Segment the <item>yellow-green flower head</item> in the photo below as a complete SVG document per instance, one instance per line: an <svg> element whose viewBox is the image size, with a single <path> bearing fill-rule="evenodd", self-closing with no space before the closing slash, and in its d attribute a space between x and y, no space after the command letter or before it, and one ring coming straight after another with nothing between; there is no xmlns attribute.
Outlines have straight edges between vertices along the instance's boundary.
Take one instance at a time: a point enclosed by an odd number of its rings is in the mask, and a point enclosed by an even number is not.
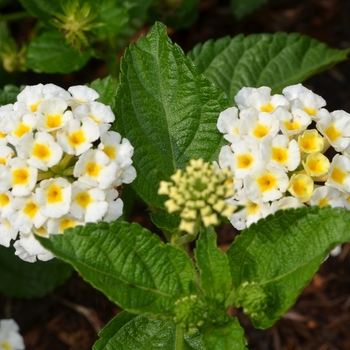
<svg viewBox="0 0 350 350"><path fill-rule="evenodd" d="M176 324L180 324L190 333L194 332L196 328L201 326L204 324L204 320L206 316L205 305L203 301L197 295L193 294L193 295L186 296L179 299L174 303L173 311L174 315L173 319Z"/></svg>
<svg viewBox="0 0 350 350"><path fill-rule="evenodd" d="M180 212L181 221L179 229L191 234L195 233L201 221L207 227L211 225L219 225L221 217L229 218L237 207L224 201L234 195L233 176L228 168L218 169L214 164L206 163L201 159L196 160L192 159L184 171L179 169L171 177L172 182L161 181L158 194L169 196L169 200L165 201L165 205L169 213Z"/></svg>

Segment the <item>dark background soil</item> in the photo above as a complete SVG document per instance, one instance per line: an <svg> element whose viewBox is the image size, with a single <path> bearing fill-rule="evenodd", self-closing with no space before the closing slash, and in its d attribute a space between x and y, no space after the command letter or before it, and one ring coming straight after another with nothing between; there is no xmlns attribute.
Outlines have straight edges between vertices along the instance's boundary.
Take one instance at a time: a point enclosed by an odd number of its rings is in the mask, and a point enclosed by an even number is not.
<svg viewBox="0 0 350 350"><path fill-rule="evenodd" d="M350 350L350 244L346 244L339 256L328 258L292 308L271 328L264 331L254 329L248 319L238 310L234 310L233 314L238 316L245 330L250 350ZM191 28L184 30L169 30L172 40L178 43L187 53L196 43L229 35L283 31L307 34L336 48L342 49L350 47L350 0L273 0L251 15L240 22L235 21L228 1L210 0L201 0L199 6L199 18ZM120 311L116 305L110 302L99 292L86 283L75 273L65 284L46 297L32 300L12 299L0 295L0 318L13 318L18 322L28 350L37 350L90 349L98 338L97 333L108 321ZM305 85L325 98L329 110L343 109L350 113L350 78L349 73L350 63L346 61L327 71L308 80ZM103 74L103 69L98 62L91 62L87 70L89 74L78 74L65 76L62 86L87 83ZM218 239L220 246L225 250L236 234L230 226L222 226L218 231ZM55 82L63 77L34 75L24 75L21 83L32 84L39 82ZM137 206L131 217L145 226L149 226L148 214L145 208Z"/></svg>

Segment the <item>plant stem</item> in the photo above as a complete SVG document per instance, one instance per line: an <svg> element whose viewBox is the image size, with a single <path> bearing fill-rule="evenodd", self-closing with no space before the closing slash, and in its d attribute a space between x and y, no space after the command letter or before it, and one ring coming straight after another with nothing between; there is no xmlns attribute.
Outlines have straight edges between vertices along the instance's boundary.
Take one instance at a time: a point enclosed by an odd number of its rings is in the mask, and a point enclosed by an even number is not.
<svg viewBox="0 0 350 350"><path fill-rule="evenodd" d="M183 350L184 340L184 329L182 325L178 324L176 326L175 343L175 350Z"/></svg>

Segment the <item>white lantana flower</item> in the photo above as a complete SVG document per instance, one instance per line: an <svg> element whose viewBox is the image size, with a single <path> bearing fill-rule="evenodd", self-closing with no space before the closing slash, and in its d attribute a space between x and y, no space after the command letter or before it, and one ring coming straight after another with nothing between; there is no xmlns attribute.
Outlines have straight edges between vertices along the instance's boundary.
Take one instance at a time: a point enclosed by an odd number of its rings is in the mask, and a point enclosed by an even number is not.
<svg viewBox="0 0 350 350"><path fill-rule="evenodd" d="M327 185L337 189L343 192L350 192L350 160L347 156L337 154L333 158L330 166L328 180L324 183Z"/></svg>
<svg viewBox="0 0 350 350"><path fill-rule="evenodd" d="M224 138L230 142L233 143L238 141L241 137L240 138L238 127L240 120L238 116L238 109L235 107L230 107L220 113L217 124L217 127L220 132L224 134Z"/></svg>
<svg viewBox="0 0 350 350"><path fill-rule="evenodd" d="M86 222L95 222L102 219L107 212L108 208L108 203L106 200L106 193L102 190L98 188L92 188L85 184L77 181L72 184L72 199L70 213L78 219L82 219Z"/></svg>
<svg viewBox="0 0 350 350"><path fill-rule="evenodd" d="M288 137L284 135L277 135L273 138L266 138L261 144L262 157L265 162L275 166L284 170L292 171L296 169L300 163L300 150L296 141L292 140L290 141Z"/></svg>
<svg viewBox="0 0 350 350"><path fill-rule="evenodd" d="M66 101L61 98L53 97L49 99L43 100L39 107L37 116L38 120L37 126L38 130L43 131L52 131L63 128L67 123L69 121L73 119L73 115L71 111L67 110L68 105L67 105Z"/></svg>
<svg viewBox="0 0 350 350"><path fill-rule="evenodd" d="M29 233L28 235L22 235L14 244L15 251L15 255L19 256L23 260L29 262L35 262L37 259L43 261L51 260L54 257L52 253L44 248L42 246L36 238L35 238L33 233Z"/></svg>
<svg viewBox="0 0 350 350"><path fill-rule="evenodd" d="M5 350L21 350L25 349L25 345L24 344L23 339L19 332L19 327L16 322L12 319L3 319L1 320L0 321L0 349Z"/></svg>
<svg viewBox="0 0 350 350"><path fill-rule="evenodd" d="M111 160L103 151L97 150L88 150L82 155L81 155L74 168L74 176L81 182L86 184L90 186L96 186L101 189L106 189L112 185L115 180L115 176L117 169L117 164Z"/></svg>
<svg viewBox="0 0 350 350"><path fill-rule="evenodd" d="M265 112L259 112L254 109L249 109L241 111L241 119L238 127L240 136L241 134L243 138L249 141L256 141L260 142L264 137L270 136L274 136L278 133L279 129L279 121L272 114Z"/></svg>
<svg viewBox="0 0 350 350"><path fill-rule="evenodd" d="M137 175L132 163L133 148L129 141L116 132L108 130L115 118L110 107L95 101L99 96L97 92L89 87L79 86L72 87L67 91L53 84L40 85L27 87L19 94L15 103L0 107L0 245L9 246L11 240L15 240L14 245L16 253L21 259L31 262L50 259L54 256L39 244L34 235L39 235L47 237L51 234L62 233L68 228L102 220L110 221L115 220L122 215L123 202L119 197L117 186L132 182Z"/></svg>
<svg viewBox="0 0 350 350"><path fill-rule="evenodd" d="M271 213L274 213L279 210L284 210L292 208L296 209L304 206L306 205L300 201L296 198L291 196L288 196L272 202L271 205Z"/></svg>
<svg viewBox="0 0 350 350"><path fill-rule="evenodd" d="M329 205L333 207L344 207L344 201L342 197L342 192L336 189L329 186L322 186L315 189L310 199L310 204L312 205L316 205L322 208L323 207L327 205Z"/></svg>
<svg viewBox="0 0 350 350"><path fill-rule="evenodd" d="M18 156L22 158L22 159L26 159L28 164L37 168L41 170L45 171L57 164L58 164L62 157L63 151L52 135L44 132L36 132L34 136L32 132L29 132L21 137L18 143L16 148Z"/></svg>
<svg viewBox="0 0 350 350"><path fill-rule="evenodd" d="M100 136L100 132L98 126L91 118L85 117L81 121L74 119L68 122L64 128L58 130L57 135L57 141L62 148L65 153L75 155L80 155L88 150L92 147L92 142L96 141Z"/></svg>
<svg viewBox="0 0 350 350"><path fill-rule="evenodd" d="M261 165L253 170L250 174L245 176L244 181L244 186L246 189L249 198L256 203L267 202L272 201L278 199L282 197L287 188L288 182L288 177L286 173L280 169L273 166L266 165Z"/></svg>
<svg viewBox="0 0 350 350"><path fill-rule="evenodd" d="M24 197L17 197L13 198L12 204L14 211L13 213L9 215L8 219L13 227L17 230L24 234L28 234L32 232L33 227L40 228L44 224L47 219L48 218L41 213L40 207L36 199L34 194Z"/></svg>
<svg viewBox="0 0 350 350"><path fill-rule="evenodd" d="M92 102L88 105L84 104L79 106L74 110L74 114L77 119L81 120L87 116L93 120L94 122L98 124L101 134L106 133L110 127L110 124L116 119L110 107L103 104L99 102Z"/></svg>
<svg viewBox="0 0 350 350"><path fill-rule="evenodd" d="M254 108L261 112L265 112L270 113L274 111L277 107L281 106L285 108L289 107L289 101L282 95L273 95L271 98L271 88L265 86L258 88L244 88L239 91L235 97L235 101L241 111L242 110L248 108Z"/></svg>
<svg viewBox="0 0 350 350"><path fill-rule="evenodd" d="M42 214L49 218L58 218L68 213L71 205L71 198L72 192L71 185L66 179L58 177L60 178L55 178L41 181L40 186L36 190L36 200L40 208Z"/></svg>
<svg viewBox="0 0 350 350"><path fill-rule="evenodd" d="M304 130L310 125L312 121L309 115L305 112L299 109L294 110L290 112L282 108L278 108L275 113L274 116L279 119L280 123L280 128L282 133L288 136L297 135Z"/></svg>
<svg viewBox="0 0 350 350"><path fill-rule="evenodd" d="M350 114L343 111L334 111L327 116L319 120L316 125L319 131L326 137L329 142L334 148L338 152L345 150L350 144L350 124L349 122L350 118Z"/></svg>

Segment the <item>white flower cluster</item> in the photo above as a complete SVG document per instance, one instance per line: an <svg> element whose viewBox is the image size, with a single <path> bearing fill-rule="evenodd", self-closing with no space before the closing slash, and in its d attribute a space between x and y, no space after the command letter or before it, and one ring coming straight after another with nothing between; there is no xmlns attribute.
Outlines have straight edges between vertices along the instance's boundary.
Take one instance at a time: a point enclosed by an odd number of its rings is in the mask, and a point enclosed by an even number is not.
<svg viewBox="0 0 350 350"><path fill-rule="evenodd" d="M267 87L254 88L246 87L240 90L235 98L238 108L232 107L222 112L219 117L217 127L229 144L221 149L219 157L219 164L221 168L229 167L234 175L236 195L229 200L234 204L243 206L243 209L233 214L230 220L233 226L240 230L280 209L295 208L307 205L312 205L350 208L350 114L340 110L330 112L323 107L327 104L324 99L302 85L296 84L285 88L282 93L271 96L271 89ZM331 147L330 151L324 154Z"/></svg>
<svg viewBox="0 0 350 350"><path fill-rule="evenodd" d="M122 139L119 133L108 130L115 117L110 107L94 100L100 96L96 91L86 86L72 86L67 91L53 84L28 86L18 94L16 103L0 107L0 244L8 247L12 238L17 239L14 244L18 257L33 263L37 258L46 261L54 256L40 245L33 234L47 236L51 233L61 233L67 228L101 220L110 221L117 219L122 213L123 203L118 194L116 187L132 182L137 175L132 165L133 148L127 139Z"/></svg>
<svg viewBox="0 0 350 350"><path fill-rule="evenodd" d="M21 350L25 349L25 345L24 344L23 339L19 332L19 328L17 324L14 320L10 319L3 319L1 320L0 321L0 350Z"/></svg>

